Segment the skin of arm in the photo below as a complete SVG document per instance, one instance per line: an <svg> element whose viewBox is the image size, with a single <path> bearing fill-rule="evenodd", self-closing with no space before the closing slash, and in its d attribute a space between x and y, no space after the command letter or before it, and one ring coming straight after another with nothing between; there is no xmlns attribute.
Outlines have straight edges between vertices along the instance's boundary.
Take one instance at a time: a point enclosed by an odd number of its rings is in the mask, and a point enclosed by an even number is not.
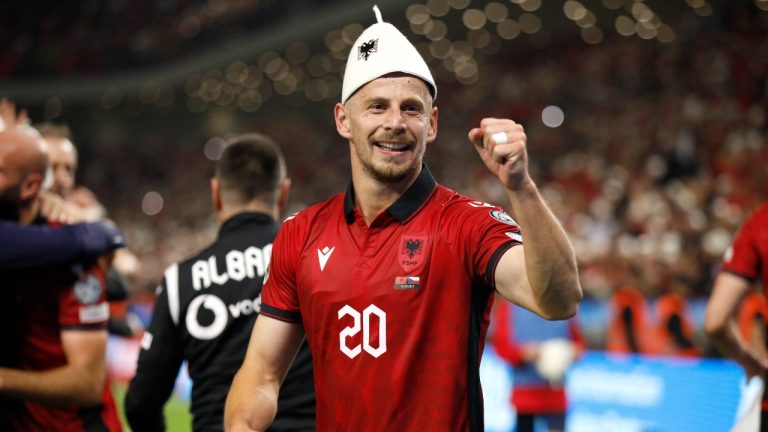
<svg viewBox="0 0 768 432"><path fill-rule="evenodd" d="M91 406L99 404L106 374L106 358L107 332L103 330L66 330L61 332L62 343L67 360L67 365L44 371L34 371L0 368L0 392L18 398L45 404L61 406Z"/></svg>
<svg viewBox="0 0 768 432"><path fill-rule="evenodd" d="M739 332L735 317L740 302L750 289L749 281L737 275L724 272L717 276L712 293L708 302L705 316L704 329L713 344L721 354L738 362L744 369L748 376L764 375L765 371L768 367L768 358L762 353L753 349L742 338Z"/></svg>
<svg viewBox="0 0 768 432"><path fill-rule="evenodd" d="M244 361L234 379L226 400L224 418L225 430L233 432L252 431L264 431L272 422L276 414L279 389L304 337L304 331L301 324L284 322L261 314L254 326Z"/></svg>
<svg viewBox="0 0 768 432"><path fill-rule="evenodd" d="M497 265L495 275L496 289L506 299L522 306L547 319L553 320L568 319L576 314L582 294L574 251L562 227L542 198L528 171L526 144L527 139L522 126L510 120L487 118L482 120L479 128L471 129L469 136L484 163L500 180L508 197L513 215L524 233L526 241L524 247L514 247L505 252ZM502 132L507 135L507 143L497 144L491 136Z"/></svg>

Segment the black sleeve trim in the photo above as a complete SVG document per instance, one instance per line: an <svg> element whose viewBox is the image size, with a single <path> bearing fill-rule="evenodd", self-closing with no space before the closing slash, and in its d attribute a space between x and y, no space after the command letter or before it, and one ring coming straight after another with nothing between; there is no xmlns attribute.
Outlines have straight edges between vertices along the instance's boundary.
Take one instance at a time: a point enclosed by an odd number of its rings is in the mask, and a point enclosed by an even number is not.
<svg viewBox="0 0 768 432"><path fill-rule="evenodd" d="M261 308L260 314L262 314L281 321L292 323L299 323L302 321L300 312L287 311L262 303Z"/></svg>
<svg viewBox="0 0 768 432"><path fill-rule="evenodd" d="M514 246L520 245L523 243L516 241L508 241L499 246L488 261L486 271L486 283L495 289L495 272L498 262L504 253L509 249Z"/></svg>
<svg viewBox="0 0 768 432"><path fill-rule="evenodd" d="M63 325L61 326L62 330L86 330L90 331L95 330L107 330L107 321L103 322L88 324L82 324L84 323L79 324Z"/></svg>

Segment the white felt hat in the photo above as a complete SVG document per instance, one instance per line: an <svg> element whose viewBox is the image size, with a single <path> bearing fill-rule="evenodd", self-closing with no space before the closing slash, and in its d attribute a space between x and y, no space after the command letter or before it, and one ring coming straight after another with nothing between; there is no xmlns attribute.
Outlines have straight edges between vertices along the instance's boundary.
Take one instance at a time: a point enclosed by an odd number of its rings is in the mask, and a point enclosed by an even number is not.
<svg viewBox="0 0 768 432"><path fill-rule="evenodd" d="M341 103L345 103L350 96L358 89L372 80L393 72L400 72L415 76L425 81L434 99L437 93L435 82L426 63L413 45L408 41L406 37L391 24L383 22L378 6L373 6L377 22L366 29L358 38L353 45L348 58L343 82Z"/></svg>

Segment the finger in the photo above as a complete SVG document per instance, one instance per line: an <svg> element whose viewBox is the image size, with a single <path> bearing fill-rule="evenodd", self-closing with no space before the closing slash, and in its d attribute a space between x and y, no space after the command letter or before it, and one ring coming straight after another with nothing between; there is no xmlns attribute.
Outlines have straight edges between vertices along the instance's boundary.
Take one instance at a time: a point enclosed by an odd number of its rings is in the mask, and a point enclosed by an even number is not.
<svg viewBox="0 0 768 432"><path fill-rule="evenodd" d="M468 136L469 140L476 146L482 147L483 138L484 132L482 128L473 128L469 131Z"/></svg>
<svg viewBox="0 0 768 432"><path fill-rule="evenodd" d="M17 125L29 125L30 123L29 117L27 112L25 108L19 112L17 119Z"/></svg>
<svg viewBox="0 0 768 432"><path fill-rule="evenodd" d="M499 131L499 132L492 133L490 136L495 145L504 145L508 143L508 136L507 132L503 131Z"/></svg>

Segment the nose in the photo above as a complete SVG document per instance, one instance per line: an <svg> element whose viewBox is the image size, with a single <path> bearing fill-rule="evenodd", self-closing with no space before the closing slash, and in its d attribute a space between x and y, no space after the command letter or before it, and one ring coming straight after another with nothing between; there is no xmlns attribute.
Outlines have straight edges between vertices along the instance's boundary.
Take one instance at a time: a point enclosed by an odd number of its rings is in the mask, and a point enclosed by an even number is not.
<svg viewBox="0 0 768 432"><path fill-rule="evenodd" d="M389 130L398 131L405 131L405 124L402 111L398 108L394 107L387 110L384 121L384 125L385 129Z"/></svg>

